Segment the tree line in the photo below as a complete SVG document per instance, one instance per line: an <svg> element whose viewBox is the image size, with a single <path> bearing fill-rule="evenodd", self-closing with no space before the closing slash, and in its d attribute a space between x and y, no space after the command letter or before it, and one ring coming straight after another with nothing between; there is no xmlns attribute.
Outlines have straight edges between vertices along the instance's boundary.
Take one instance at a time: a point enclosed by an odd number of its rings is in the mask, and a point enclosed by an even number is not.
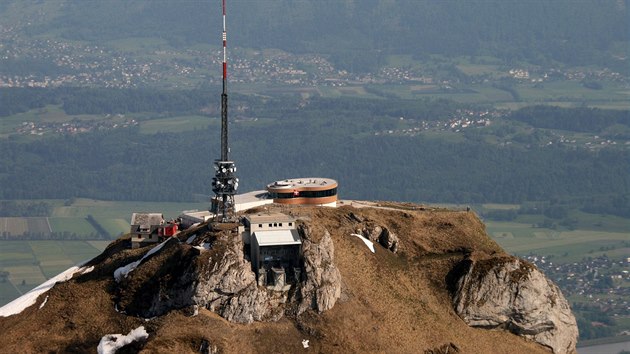
<svg viewBox="0 0 630 354"><path fill-rule="evenodd" d="M356 134L364 123L322 112L326 119L287 119L265 126L231 126L231 155L238 165L242 191L260 189L273 180L302 176L326 176L339 179L341 196L345 198L465 203L497 202L502 203L520 203L524 201L597 196L609 201L611 207L627 204L627 199L619 200L613 198L630 193L630 160L626 151L604 150L595 152L557 147L501 147L481 142L464 140L456 142L421 135L414 137L380 136ZM44 139L25 143L15 143L5 139L0 142L0 199L27 199L87 197L110 200L187 201L195 194L210 194L211 166L218 153L219 131L209 129L183 133L140 134L137 127Z"/></svg>

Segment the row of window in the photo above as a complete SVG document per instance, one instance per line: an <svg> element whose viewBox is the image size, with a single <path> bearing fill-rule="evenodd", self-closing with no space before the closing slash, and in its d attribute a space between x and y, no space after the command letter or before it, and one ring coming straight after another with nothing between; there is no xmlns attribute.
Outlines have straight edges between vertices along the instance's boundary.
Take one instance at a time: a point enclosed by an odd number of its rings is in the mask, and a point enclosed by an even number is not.
<svg viewBox="0 0 630 354"><path fill-rule="evenodd" d="M317 198L328 197L337 195L337 188L333 188L333 189L317 191L293 191L285 193L270 192L269 194L272 199L278 199L301 198Z"/></svg>
<svg viewBox="0 0 630 354"><path fill-rule="evenodd" d="M282 227L283 225L283 223L270 223L269 222L268 227ZM258 227L261 228L263 227L263 224L258 224ZM290 227L292 226L292 222L289 222L288 225Z"/></svg>

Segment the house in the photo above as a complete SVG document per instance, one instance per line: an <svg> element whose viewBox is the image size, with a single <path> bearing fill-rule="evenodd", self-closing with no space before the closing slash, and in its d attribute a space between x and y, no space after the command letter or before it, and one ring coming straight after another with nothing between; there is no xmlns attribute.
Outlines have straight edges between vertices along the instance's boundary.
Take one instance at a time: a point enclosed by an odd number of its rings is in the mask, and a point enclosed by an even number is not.
<svg viewBox="0 0 630 354"><path fill-rule="evenodd" d="M165 222L163 214L159 213L147 213L141 212L141 213L132 213L130 235L131 233L131 244L132 248L137 248L156 243L159 241L159 236L160 228Z"/></svg>

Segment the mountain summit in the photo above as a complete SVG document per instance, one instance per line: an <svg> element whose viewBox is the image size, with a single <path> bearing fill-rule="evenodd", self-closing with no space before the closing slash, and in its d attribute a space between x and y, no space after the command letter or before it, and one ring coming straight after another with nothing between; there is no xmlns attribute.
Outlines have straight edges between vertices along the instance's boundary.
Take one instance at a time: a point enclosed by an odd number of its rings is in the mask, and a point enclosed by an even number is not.
<svg viewBox="0 0 630 354"><path fill-rule="evenodd" d="M556 286L531 264L507 254L487 236L484 225L473 212L426 208L418 205L391 203L363 203L338 208L270 205L265 209L246 211L251 214L281 212L297 220L296 232L301 240L301 272L296 272L290 281L269 286L257 279L246 246L236 232L203 224L187 230L153 247L131 249L128 236L116 240L99 256L59 278L60 282L41 288L28 303L25 298L0 308L0 339L5 352L82 352L117 353L146 352L166 353L371 352L428 353L576 353L577 326L567 302Z"/></svg>

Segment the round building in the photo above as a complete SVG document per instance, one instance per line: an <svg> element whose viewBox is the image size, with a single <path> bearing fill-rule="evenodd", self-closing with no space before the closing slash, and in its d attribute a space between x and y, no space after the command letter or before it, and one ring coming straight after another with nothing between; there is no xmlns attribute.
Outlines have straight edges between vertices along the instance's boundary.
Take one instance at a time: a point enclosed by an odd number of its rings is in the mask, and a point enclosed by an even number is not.
<svg viewBox="0 0 630 354"><path fill-rule="evenodd" d="M267 190L274 203L283 204L301 204L331 206L336 206L337 198L337 190L338 186L337 181L327 178L296 178L276 181L267 185Z"/></svg>

